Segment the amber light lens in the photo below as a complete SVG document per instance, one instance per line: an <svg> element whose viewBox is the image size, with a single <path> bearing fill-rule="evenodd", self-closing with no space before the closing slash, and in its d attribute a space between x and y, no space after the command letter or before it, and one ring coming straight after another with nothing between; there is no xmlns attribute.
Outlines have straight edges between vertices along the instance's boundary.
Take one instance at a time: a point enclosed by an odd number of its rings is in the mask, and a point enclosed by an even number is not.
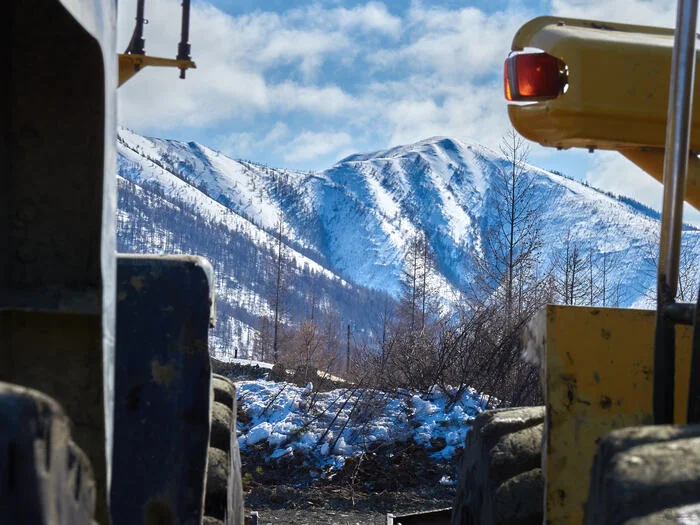
<svg viewBox="0 0 700 525"><path fill-rule="evenodd" d="M504 67L504 88L505 98L509 101L513 101L510 85L509 68L509 64L510 58L505 60Z"/></svg>
<svg viewBox="0 0 700 525"><path fill-rule="evenodd" d="M567 80L564 71L564 64L554 56L544 53L514 54L506 60L504 66L504 86L506 99L510 101L552 99L557 97L562 93Z"/></svg>

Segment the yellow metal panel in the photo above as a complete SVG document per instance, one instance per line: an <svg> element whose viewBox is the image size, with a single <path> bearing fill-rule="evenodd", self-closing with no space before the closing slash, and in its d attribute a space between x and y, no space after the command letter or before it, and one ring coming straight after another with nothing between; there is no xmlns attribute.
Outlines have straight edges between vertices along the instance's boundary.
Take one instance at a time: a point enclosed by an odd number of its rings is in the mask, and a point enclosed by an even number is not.
<svg viewBox="0 0 700 525"><path fill-rule="evenodd" d="M569 84L567 92L555 99L522 105L509 105L508 110L512 124L524 136L543 145L563 148L578 147L617 150L624 147L663 147L665 142L673 32L667 29L550 17L539 17L525 24L515 36L511 49L518 51L530 47L539 48L564 61L568 65ZM700 117L700 92L696 91L694 97L694 122L691 135L691 148L700 148Z"/></svg>
<svg viewBox="0 0 700 525"><path fill-rule="evenodd" d="M119 70L119 86L122 85L142 69L147 66L158 67L170 67L177 68L184 70L197 67L192 60L183 60L155 57L147 55L131 54L118 54Z"/></svg>
<svg viewBox="0 0 700 525"><path fill-rule="evenodd" d="M663 183L663 172L664 152L664 148L626 148L619 150L621 154L634 163L653 177L659 182ZM685 200L696 208L700 209L700 160L693 153L688 158L686 193Z"/></svg>
<svg viewBox="0 0 700 525"><path fill-rule="evenodd" d="M547 417L543 458L546 480L546 523L580 525L583 517L583 506L587 498L591 464L598 443L611 429L652 423L652 382L655 311L557 306L549 305L530 324L530 342L527 355L543 365ZM679 327L677 333L676 423L685 421L689 375L691 331L688 327Z"/></svg>

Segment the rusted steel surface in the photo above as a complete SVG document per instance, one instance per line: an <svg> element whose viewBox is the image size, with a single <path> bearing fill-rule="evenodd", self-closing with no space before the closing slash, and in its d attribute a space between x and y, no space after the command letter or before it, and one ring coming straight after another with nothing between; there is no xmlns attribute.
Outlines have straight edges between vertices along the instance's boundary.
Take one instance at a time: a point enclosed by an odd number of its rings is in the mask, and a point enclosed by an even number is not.
<svg viewBox="0 0 700 525"><path fill-rule="evenodd" d="M185 256L118 256L118 283L114 470L111 505L113 525L131 525L141 523L170 523L199 525L201 520L210 425L210 391L211 375L207 341L211 307L211 267L204 259Z"/></svg>

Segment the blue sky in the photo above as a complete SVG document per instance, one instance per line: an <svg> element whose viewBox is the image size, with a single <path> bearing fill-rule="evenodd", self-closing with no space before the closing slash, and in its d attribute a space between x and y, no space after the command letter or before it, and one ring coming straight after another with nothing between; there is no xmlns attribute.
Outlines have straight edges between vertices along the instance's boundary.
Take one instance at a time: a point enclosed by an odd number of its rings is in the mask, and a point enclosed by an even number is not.
<svg viewBox="0 0 700 525"><path fill-rule="evenodd" d="M675 0L540 0L520 1L394 0L390 1L292 0L193 0L191 37L192 53L199 68L179 82L176 71L152 69L135 77L119 91L119 123L146 135L200 142L236 158L244 158L274 166L308 170L325 169L349 153L377 150L434 136L447 136L495 147L509 126L502 91L502 65L516 29L534 16L546 14L667 26L673 26ZM532 145L530 162L545 169L555 169L613 192L624 193L656 207L660 205L660 186L615 153L557 152ZM179 3L175 0L148 0L147 5L146 47L148 54L174 55L179 37ZM131 33L136 0L120 0L118 48L124 49Z"/></svg>

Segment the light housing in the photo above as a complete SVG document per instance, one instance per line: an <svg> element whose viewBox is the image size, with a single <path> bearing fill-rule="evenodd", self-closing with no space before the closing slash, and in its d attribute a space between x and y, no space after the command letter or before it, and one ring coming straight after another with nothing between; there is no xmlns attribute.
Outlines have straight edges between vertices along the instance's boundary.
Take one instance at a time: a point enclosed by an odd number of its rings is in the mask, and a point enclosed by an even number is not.
<svg viewBox="0 0 700 525"><path fill-rule="evenodd" d="M535 101L553 99L564 93L568 82L566 65L558 58L543 52L523 53L514 54L507 58L504 64L504 86L505 96L508 101Z"/></svg>

